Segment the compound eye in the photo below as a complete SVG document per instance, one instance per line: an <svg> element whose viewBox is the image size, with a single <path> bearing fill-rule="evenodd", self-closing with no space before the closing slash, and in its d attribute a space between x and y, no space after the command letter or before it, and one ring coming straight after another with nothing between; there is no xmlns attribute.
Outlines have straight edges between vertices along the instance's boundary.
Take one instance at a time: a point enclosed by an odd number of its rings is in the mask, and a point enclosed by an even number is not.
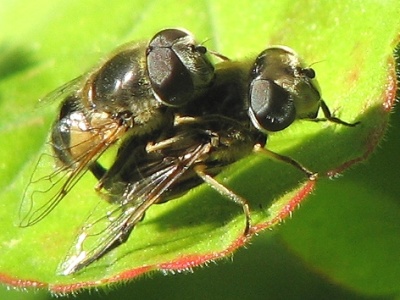
<svg viewBox="0 0 400 300"><path fill-rule="evenodd" d="M197 91L209 85L214 77L214 67L205 55L207 51L204 46L196 45L193 36L186 32L178 29L166 29L156 34L150 42L147 51L147 69L151 85L155 96L159 101L168 106L181 106L190 100Z"/></svg>
<svg viewBox="0 0 400 300"><path fill-rule="evenodd" d="M280 131L292 124L295 119L296 113L292 98L289 92L270 80L256 79L252 81L250 88L250 100L249 115L253 123L253 125L261 131Z"/></svg>
<svg viewBox="0 0 400 300"><path fill-rule="evenodd" d="M150 46L155 47L159 47L163 48L166 47L170 47L178 40L185 37L190 36L190 34L189 33L179 29L166 29L157 33L151 40L149 44Z"/></svg>
<svg viewBox="0 0 400 300"><path fill-rule="evenodd" d="M178 40L188 35L187 33L176 29L166 29L156 34L150 42L148 47L147 56L147 68L151 85L154 93L157 99L166 105L171 106L179 106L186 102L186 100L190 95L193 89L193 85L188 71L172 48L174 43Z"/></svg>

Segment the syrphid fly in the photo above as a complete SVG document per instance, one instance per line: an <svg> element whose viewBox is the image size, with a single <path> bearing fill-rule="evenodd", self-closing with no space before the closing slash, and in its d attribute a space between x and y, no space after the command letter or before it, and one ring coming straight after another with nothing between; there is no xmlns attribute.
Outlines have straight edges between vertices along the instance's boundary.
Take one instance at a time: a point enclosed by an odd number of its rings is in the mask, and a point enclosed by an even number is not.
<svg viewBox="0 0 400 300"><path fill-rule="evenodd" d="M166 29L159 32L148 42L138 42L130 43L118 48L105 60L89 72L56 89L41 101L45 102L61 100L61 107L50 132L48 152L42 155L24 193L19 214L20 226L24 227L34 225L50 213L72 188L88 169L96 168L95 163L107 149L121 139L128 136L132 138L156 132L173 126L173 107L178 107L201 95L214 81L214 65L210 62L206 47L196 42L192 34L183 29ZM56 164L55 170L45 174L40 166L47 160L53 160Z"/></svg>
<svg viewBox="0 0 400 300"><path fill-rule="evenodd" d="M265 149L268 132L283 130L297 119L307 119L316 120L320 107L327 120L347 126L355 126L332 116L321 96L314 70L305 65L294 51L286 47L273 47L265 50L251 63L224 61L216 65L215 82L204 95L174 109L174 125L156 133L152 132L142 135L140 140L136 138L127 138L119 149L115 162L107 170L97 163L95 175L99 179L97 188L110 203L109 207L96 208L91 212L66 257L59 267L58 272L64 275L72 274L86 267L128 239L136 224L143 219L148 208L154 204L161 203L174 199L196 186L205 182L222 195L242 206L245 216L244 235L251 234L251 219L250 208L247 200L222 184L214 177L225 167L254 152L264 154L293 165L311 179L315 179L317 175L289 157L284 156Z"/></svg>

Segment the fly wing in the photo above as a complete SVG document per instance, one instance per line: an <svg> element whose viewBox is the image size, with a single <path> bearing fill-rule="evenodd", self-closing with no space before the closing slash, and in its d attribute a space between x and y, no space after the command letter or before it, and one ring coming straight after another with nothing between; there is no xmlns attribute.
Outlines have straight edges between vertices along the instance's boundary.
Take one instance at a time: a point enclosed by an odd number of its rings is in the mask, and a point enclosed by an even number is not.
<svg viewBox="0 0 400 300"><path fill-rule="evenodd" d="M107 148L119 138L121 131L126 129L120 127L115 120L111 120L97 127L80 128L78 127L70 129L80 131L70 134L82 134L87 136L87 138L67 149L57 149L60 151L74 151L76 147L82 149L88 149L70 161L61 162L53 150L52 144L46 146L45 152L41 154L26 188L23 195L19 210L19 226L24 227L34 225L50 213L57 205L70 191L85 173L90 165L98 159ZM53 126L60 126L61 119Z"/></svg>
<svg viewBox="0 0 400 300"><path fill-rule="evenodd" d="M209 145L200 143L190 149L182 152L179 156L169 157L164 157L157 163L152 164L151 169L146 164L142 169L139 167L136 172L140 173L143 178L135 182L127 184L126 188L118 205L114 205L112 209L108 206L98 206L92 211L81 230L76 239L73 246L68 253L64 261L58 268L58 273L64 275L72 274L90 264L102 256L114 247L125 241L136 224L143 218L144 214L148 208L159 200L161 196L193 166L193 164L209 151Z"/></svg>
<svg viewBox="0 0 400 300"><path fill-rule="evenodd" d="M59 101L64 99L67 96L72 94L78 90L80 86L86 75L81 75L58 87L47 94L42 98L40 98L37 104L37 107L43 107Z"/></svg>

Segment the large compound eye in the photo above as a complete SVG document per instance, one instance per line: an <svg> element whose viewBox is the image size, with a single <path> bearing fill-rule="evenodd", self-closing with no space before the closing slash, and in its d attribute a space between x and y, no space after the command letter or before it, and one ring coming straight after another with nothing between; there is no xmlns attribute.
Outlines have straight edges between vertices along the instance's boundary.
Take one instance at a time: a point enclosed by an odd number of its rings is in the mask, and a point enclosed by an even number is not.
<svg viewBox="0 0 400 300"><path fill-rule="evenodd" d="M249 98L250 102L249 111L249 115L253 123L253 125L261 131L279 131L284 129L290 125L295 120L296 112L290 93L272 81L260 79L254 79L250 86L250 93Z"/></svg>
<svg viewBox="0 0 400 300"><path fill-rule="evenodd" d="M296 117L296 111L293 94L292 84L294 74L290 59L293 54L285 48L274 47L265 50L257 57L253 66L250 72L249 97L249 104L248 113L254 126L263 132L274 131L280 131L292 124Z"/></svg>
<svg viewBox="0 0 400 300"><path fill-rule="evenodd" d="M266 49L259 54L254 63L249 75L250 79L249 90L249 115L254 124L259 130L272 131L282 130L291 124L295 119L310 118L310 116L317 116L321 101L321 96L318 84L315 78L316 75L314 70L306 65L298 55L290 48L283 46L275 46Z"/></svg>
<svg viewBox="0 0 400 300"><path fill-rule="evenodd" d="M205 47L197 44L191 34L182 30L176 29L166 29L156 34L150 41L147 51L147 67L150 81L154 94L159 101L168 106L180 106L191 100L199 91L209 86L214 77L214 68L207 56L207 51Z"/></svg>

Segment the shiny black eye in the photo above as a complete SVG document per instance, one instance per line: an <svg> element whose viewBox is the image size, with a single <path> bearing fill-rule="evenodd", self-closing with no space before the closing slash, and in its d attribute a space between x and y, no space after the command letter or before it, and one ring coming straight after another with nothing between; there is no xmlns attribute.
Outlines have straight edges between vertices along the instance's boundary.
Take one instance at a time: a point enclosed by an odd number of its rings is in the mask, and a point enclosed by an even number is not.
<svg viewBox="0 0 400 300"><path fill-rule="evenodd" d="M186 103L195 95L198 90L208 86L214 77L214 67L205 55L207 51L205 47L196 44L193 37L187 32L177 29L166 29L156 34L151 40L148 46L147 53L147 67L149 78L155 97L164 104L170 106L180 106Z"/></svg>
<svg viewBox="0 0 400 300"><path fill-rule="evenodd" d="M260 79L256 79L251 82L249 96L249 115L253 123L253 125L261 131L280 131L292 124L296 116L296 112L292 97L291 97L290 93L272 81Z"/></svg>
<svg viewBox="0 0 400 300"><path fill-rule="evenodd" d="M293 81L294 75L294 71L293 66L284 59L290 55L286 49L278 48L269 48L261 52L256 59L250 73L249 95L248 93L249 104L248 113L254 126L261 131L267 132L270 131L280 131L292 124L296 117L296 111L291 86L287 86Z"/></svg>
<svg viewBox="0 0 400 300"><path fill-rule="evenodd" d="M147 53L147 67L150 80L154 94L159 100L167 105L174 106L178 106L184 103L189 96L190 98L190 93L193 89L193 85L187 69L177 55L173 48L174 42L188 35L185 32L174 29L167 29L156 34L150 42Z"/></svg>

